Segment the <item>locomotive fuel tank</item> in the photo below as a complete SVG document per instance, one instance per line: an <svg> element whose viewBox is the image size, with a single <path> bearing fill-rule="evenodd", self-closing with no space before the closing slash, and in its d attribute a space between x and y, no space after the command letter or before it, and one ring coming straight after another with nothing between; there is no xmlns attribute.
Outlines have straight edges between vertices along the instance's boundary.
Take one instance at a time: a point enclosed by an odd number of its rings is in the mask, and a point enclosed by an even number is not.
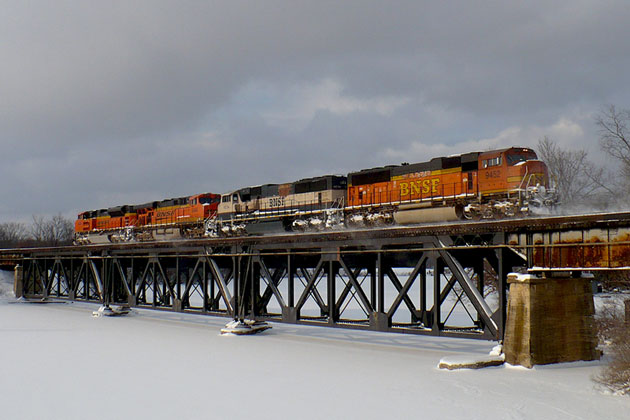
<svg viewBox="0 0 630 420"><path fill-rule="evenodd" d="M462 219L462 210L461 206L453 206L431 207L431 203L419 203L417 204L401 205L393 215L396 224L405 225L412 224L441 222L454 221Z"/></svg>

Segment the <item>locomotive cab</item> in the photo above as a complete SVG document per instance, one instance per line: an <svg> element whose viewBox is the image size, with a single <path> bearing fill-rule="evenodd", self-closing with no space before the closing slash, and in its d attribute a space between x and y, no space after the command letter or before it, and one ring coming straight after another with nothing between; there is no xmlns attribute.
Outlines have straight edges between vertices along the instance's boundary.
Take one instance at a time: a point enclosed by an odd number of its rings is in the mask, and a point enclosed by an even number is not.
<svg viewBox="0 0 630 420"><path fill-rule="evenodd" d="M482 197L489 197L506 192L510 195L520 195L536 189L544 190L549 187L547 169L545 164L539 160L535 152L531 149L514 147L506 149L483 153L479 154L479 192Z"/></svg>
<svg viewBox="0 0 630 420"><path fill-rule="evenodd" d="M243 205L244 199L241 194L242 190L238 190L230 193L225 194L221 195L220 201L218 205L217 215L221 218L225 218L236 213Z"/></svg>
<svg viewBox="0 0 630 420"><path fill-rule="evenodd" d="M221 196L217 194L205 193L206 194L201 194L189 197L189 205L203 205L205 206L215 204L220 202Z"/></svg>
<svg viewBox="0 0 630 420"><path fill-rule="evenodd" d="M219 205L221 199L221 195L210 193L205 193L192 196L188 198L188 205L181 215L178 215L182 220L187 218L197 220L202 219L206 219L216 214L218 205Z"/></svg>
<svg viewBox="0 0 630 420"><path fill-rule="evenodd" d="M508 189L521 191L539 187L549 188L548 179L548 173L546 165L539 159L533 150L524 148L512 148L505 153L505 157L507 168L507 173Z"/></svg>
<svg viewBox="0 0 630 420"><path fill-rule="evenodd" d="M94 228L94 220L93 215L91 211L86 211L78 214L77 219L75 222L75 232L88 232Z"/></svg>

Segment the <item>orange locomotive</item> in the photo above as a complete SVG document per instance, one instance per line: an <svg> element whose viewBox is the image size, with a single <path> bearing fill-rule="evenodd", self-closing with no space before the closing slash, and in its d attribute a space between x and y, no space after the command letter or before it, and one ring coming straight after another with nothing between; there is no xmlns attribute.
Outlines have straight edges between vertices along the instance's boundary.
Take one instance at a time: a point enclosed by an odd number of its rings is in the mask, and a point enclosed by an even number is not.
<svg viewBox="0 0 630 420"><path fill-rule="evenodd" d="M352 213L352 219L359 222L372 221L394 221L399 224L403 224L462 219L507 217L528 213L532 207L551 206L556 201L550 185L546 166L531 149L514 147L506 149L484 152L476 152L455 156L435 158L428 162L370 169L348 174L348 198L346 212Z"/></svg>
<svg viewBox="0 0 630 420"><path fill-rule="evenodd" d="M192 238L204 236L206 231L205 221L215 217L220 198L219 194L205 193L188 197L184 197L137 205L127 205L80 213L75 223L75 243L82 244L116 242L124 242L134 240L144 240L165 239L181 237Z"/></svg>

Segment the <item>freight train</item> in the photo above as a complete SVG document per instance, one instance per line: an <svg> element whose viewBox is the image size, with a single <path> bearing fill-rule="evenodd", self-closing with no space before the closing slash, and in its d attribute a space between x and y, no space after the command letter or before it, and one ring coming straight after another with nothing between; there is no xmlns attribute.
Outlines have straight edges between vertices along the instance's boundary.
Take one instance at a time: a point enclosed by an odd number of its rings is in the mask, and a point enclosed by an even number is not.
<svg viewBox="0 0 630 420"><path fill-rule="evenodd" d="M535 208L551 208L557 200L550 183L547 168L531 148L513 147L505 149L435 158L427 162L386 166L353 172L346 176L327 175L284 184L268 184L243 188L223 194L207 193L137 205L127 205L79 213L75 226L75 242L79 244L248 235L276 231L304 231L420 223L473 219L489 219L529 215Z"/></svg>

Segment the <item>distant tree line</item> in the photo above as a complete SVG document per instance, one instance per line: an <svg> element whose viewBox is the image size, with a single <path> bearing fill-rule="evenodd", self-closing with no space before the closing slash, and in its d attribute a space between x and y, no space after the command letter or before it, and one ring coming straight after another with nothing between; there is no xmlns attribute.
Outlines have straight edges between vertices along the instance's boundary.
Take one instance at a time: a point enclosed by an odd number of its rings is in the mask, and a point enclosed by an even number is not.
<svg viewBox="0 0 630 420"><path fill-rule="evenodd" d="M15 222L10 222L0 223L0 248L39 247L54 246L71 245L74 237L74 226L73 221L63 217L60 213L49 218L41 216L33 216L31 224Z"/></svg>

